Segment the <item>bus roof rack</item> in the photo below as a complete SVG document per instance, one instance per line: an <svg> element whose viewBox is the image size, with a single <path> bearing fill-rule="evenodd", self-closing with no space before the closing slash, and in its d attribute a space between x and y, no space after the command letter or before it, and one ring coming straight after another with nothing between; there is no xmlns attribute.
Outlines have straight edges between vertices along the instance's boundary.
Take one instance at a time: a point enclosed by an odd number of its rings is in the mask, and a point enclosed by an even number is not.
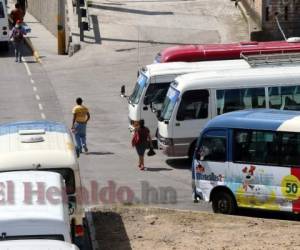
<svg viewBox="0 0 300 250"><path fill-rule="evenodd" d="M242 52L241 54L241 58L248 62L251 67L261 66L272 65L293 64L300 63L300 51L295 52L295 51L291 52L285 51L287 50L283 50L281 51L261 51L256 53L250 52Z"/></svg>

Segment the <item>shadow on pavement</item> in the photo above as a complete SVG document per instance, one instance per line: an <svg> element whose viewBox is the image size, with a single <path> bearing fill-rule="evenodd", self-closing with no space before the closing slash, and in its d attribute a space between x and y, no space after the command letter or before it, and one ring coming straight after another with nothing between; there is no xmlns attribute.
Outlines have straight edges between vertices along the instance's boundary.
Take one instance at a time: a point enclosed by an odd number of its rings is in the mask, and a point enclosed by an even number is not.
<svg viewBox="0 0 300 250"><path fill-rule="evenodd" d="M91 18L94 34L95 43L97 44L101 44L102 43L101 40L100 30L99 26L98 17L96 15L92 15L90 16Z"/></svg>
<svg viewBox="0 0 300 250"><path fill-rule="evenodd" d="M2 45L0 47L0 58L2 57L6 58L11 57L15 57L14 50L14 46L12 42L9 42L8 46ZM24 57L28 57L32 56L32 52L30 51L26 45L24 45L23 54Z"/></svg>
<svg viewBox="0 0 300 250"><path fill-rule="evenodd" d="M166 168L158 168L160 167L156 168L150 168L148 167L144 169L147 171L153 172L168 171L174 171L172 169Z"/></svg>
<svg viewBox="0 0 300 250"><path fill-rule="evenodd" d="M191 161L189 159L185 158L179 158L177 159L170 159L166 160L167 165L168 165L173 168L178 169L191 169Z"/></svg>
<svg viewBox="0 0 300 250"><path fill-rule="evenodd" d="M114 153L112 152L95 152L91 151L93 152L88 152L87 155L114 155Z"/></svg>
<svg viewBox="0 0 300 250"><path fill-rule="evenodd" d="M252 217L270 219L283 220L300 221L300 215L295 214L286 212L279 212L269 211L250 209L239 209L237 213L237 215L241 216Z"/></svg>
<svg viewBox="0 0 300 250"><path fill-rule="evenodd" d="M115 250L132 250L130 243L122 218L118 213L109 211L107 212L93 212L92 216L95 227L95 235L97 243L98 243L99 249L104 250L114 249Z"/></svg>
<svg viewBox="0 0 300 250"><path fill-rule="evenodd" d="M131 43L129 42L136 43L153 44L170 45L186 45L186 43L182 43L168 42L164 42L149 40L145 40L127 39L113 38L109 38L101 37L101 45L103 41L118 42ZM84 38L93 39L95 39L95 37L85 35ZM95 44L95 42L85 41L85 43L91 44ZM79 37L80 35L77 33L72 34Z"/></svg>
<svg viewBox="0 0 300 250"><path fill-rule="evenodd" d="M113 6L108 6L96 4L91 4L88 6L94 8L99 9L113 11L123 12L127 13L143 15L174 15L174 13L173 12L169 12L151 11L140 10L125 8Z"/></svg>

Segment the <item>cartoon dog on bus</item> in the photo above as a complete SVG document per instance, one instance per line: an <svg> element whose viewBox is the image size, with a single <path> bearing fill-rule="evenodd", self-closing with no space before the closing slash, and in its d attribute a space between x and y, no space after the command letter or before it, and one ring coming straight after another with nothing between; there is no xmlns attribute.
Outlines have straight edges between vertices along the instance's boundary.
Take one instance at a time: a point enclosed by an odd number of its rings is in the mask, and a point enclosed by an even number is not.
<svg viewBox="0 0 300 250"><path fill-rule="evenodd" d="M253 183L254 179L254 172L256 168L256 167L252 165L248 168L249 167L245 167L242 169L243 175L243 188L245 192L249 191L249 188L251 191L254 187Z"/></svg>
<svg viewBox="0 0 300 250"><path fill-rule="evenodd" d="M247 207L257 207L255 206L263 207L275 210L279 210L278 204L275 203L276 199L276 195L274 191L269 189L264 185L258 185L256 181L255 180L256 176L255 175L255 171L257 170L255 166L251 165L250 167L245 167L242 169L243 175L242 184L239 190L238 191L238 196L237 198L238 202L246 206Z"/></svg>

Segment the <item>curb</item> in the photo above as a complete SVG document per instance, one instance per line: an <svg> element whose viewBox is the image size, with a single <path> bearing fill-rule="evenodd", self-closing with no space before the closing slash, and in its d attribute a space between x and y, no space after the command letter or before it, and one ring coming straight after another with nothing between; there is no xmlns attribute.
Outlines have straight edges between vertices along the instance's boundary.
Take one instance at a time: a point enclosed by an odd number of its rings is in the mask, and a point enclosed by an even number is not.
<svg viewBox="0 0 300 250"><path fill-rule="evenodd" d="M43 62L41 60L39 54L35 49L30 39L31 38L25 37L25 42L26 44L30 49L31 50L36 61L36 62L41 63Z"/></svg>

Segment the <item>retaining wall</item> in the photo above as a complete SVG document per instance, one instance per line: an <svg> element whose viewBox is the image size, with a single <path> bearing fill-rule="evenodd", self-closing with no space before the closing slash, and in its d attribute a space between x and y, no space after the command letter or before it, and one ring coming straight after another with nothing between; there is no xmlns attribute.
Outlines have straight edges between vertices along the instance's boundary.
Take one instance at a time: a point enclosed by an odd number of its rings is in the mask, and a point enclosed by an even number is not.
<svg viewBox="0 0 300 250"><path fill-rule="evenodd" d="M53 35L57 37L57 24L58 8L58 4L59 0L28 0L28 11L50 31Z"/></svg>

